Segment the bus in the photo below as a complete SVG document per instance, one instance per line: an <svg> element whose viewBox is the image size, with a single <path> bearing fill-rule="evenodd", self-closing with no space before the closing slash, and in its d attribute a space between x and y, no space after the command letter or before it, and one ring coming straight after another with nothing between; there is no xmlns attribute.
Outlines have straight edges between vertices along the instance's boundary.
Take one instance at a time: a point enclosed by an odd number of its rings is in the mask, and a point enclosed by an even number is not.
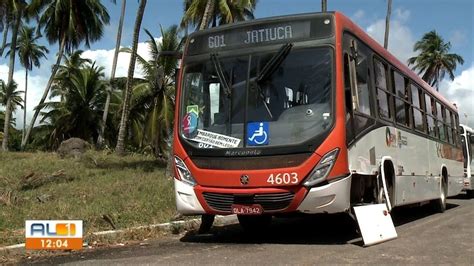
<svg viewBox="0 0 474 266"><path fill-rule="evenodd" d="M472 152L474 145L474 130L466 125L460 124L460 136L463 150L464 162L464 189L469 197L474 197L474 168L473 170L474 160Z"/></svg>
<svg viewBox="0 0 474 266"><path fill-rule="evenodd" d="M267 225L273 216L296 213L329 213L350 212L352 206L385 202L388 209L409 204L430 202L442 213L446 207L446 198L462 192L463 160L458 131L458 115L456 107L398 60L343 14L338 12L325 12L275 17L236 23L189 34L183 54L177 84L174 136L174 183L177 209L181 214L210 216L236 214L243 229Z"/></svg>

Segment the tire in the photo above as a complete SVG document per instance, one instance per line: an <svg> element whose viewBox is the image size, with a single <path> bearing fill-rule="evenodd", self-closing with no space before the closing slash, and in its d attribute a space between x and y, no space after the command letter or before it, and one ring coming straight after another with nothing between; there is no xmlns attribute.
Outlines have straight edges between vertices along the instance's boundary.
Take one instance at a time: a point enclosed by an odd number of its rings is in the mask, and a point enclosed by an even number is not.
<svg viewBox="0 0 474 266"><path fill-rule="evenodd" d="M240 226L247 232L256 233L260 233L264 231L268 228L271 223L272 219L272 215L237 215L239 222Z"/></svg>
<svg viewBox="0 0 474 266"><path fill-rule="evenodd" d="M471 199L474 198L474 190L467 190L466 193L469 199L470 197Z"/></svg>
<svg viewBox="0 0 474 266"><path fill-rule="evenodd" d="M441 184L440 197L432 202L434 210L437 212L441 213L445 212L446 208L447 189L447 182L446 178L443 178L441 182Z"/></svg>

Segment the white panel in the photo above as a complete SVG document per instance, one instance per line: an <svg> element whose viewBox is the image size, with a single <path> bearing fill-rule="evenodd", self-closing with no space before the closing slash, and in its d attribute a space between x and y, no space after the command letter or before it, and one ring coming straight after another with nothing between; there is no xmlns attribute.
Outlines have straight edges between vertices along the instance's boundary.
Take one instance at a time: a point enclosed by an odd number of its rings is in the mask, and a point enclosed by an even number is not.
<svg viewBox="0 0 474 266"><path fill-rule="evenodd" d="M354 211L356 216L365 246L368 246L380 243L397 238L397 234L390 214L387 210L386 204L377 204L375 205L369 205L354 207Z"/></svg>

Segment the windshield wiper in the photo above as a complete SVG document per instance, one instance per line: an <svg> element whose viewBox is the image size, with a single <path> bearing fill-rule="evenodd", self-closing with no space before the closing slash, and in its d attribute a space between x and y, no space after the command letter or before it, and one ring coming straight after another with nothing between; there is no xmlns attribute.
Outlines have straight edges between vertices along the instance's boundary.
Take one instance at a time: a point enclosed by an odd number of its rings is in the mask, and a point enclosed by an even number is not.
<svg viewBox="0 0 474 266"><path fill-rule="evenodd" d="M291 43L287 43L282 46L279 50L270 60L263 68L262 70L256 79L256 82L259 83L269 78L278 68L282 63L286 57L287 57L293 46L293 44Z"/></svg>
<svg viewBox="0 0 474 266"><path fill-rule="evenodd" d="M230 87L228 83L224 74L224 71L220 62L217 54L211 54L210 57L220 82L224 88L224 93L229 97L230 97L232 92Z"/></svg>
<svg viewBox="0 0 474 266"><path fill-rule="evenodd" d="M261 82L268 79L279 67L292 49L293 45L292 43L287 43L282 46L279 50L267 63L257 77L251 80L251 83L258 89L258 94L262 100L265 108L271 119L273 119L273 115L266 101L266 98L262 89L260 85Z"/></svg>

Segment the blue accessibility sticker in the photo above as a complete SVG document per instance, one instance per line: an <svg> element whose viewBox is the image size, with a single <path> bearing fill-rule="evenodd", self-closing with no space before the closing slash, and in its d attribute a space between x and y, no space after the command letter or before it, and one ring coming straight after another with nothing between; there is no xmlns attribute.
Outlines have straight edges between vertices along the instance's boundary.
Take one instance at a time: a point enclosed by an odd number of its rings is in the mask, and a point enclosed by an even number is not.
<svg viewBox="0 0 474 266"><path fill-rule="evenodd" d="M267 122L253 122L247 124L247 145L251 146L268 145L269 141L269 123Z"/></svg>

